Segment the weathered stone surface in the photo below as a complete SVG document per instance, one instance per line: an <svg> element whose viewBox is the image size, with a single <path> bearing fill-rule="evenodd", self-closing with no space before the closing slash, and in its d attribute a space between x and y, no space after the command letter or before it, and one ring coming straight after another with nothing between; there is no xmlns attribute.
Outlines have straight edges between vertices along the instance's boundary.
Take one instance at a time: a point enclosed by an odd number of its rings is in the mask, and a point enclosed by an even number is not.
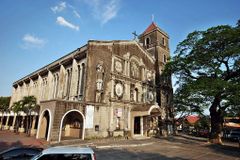
<svg viewBox="0 0 240 160"><path fill-rule="evenodd" d="M19 80L13 84L13 93L11 103L15 102L30 94L36 97L41 107L39 114L40 115L39 122L41 123L43 116L48 121L48 125L44 128L38 127L38 130L45 129L48 134L44 136L51 141L59 140L60 133L63 135L68 127L80 128L82 133L79 138L105 137L114 131L121 134L125 130L129 130L133 136L137 131L143 136L147 133L152 122L148 117L152 115L153 108L159 110L158 116L160 116L160 107L171 107L172 92L171 81L168 81L168 87L166 90L158 86L161 81L156 81L161 79L161 74L168 57L170 56L168 44L168 35L155 25L155 28L146 32L139 36L139 42L135 41L101 41L91 40L84 46L76 50L46 66ZM140 111L132 113L132 108L143 107L147 105L149 106L145 112ZM90 128L86 128L87 120L93 116L93 121ZM92 116L87 114L87 106L93 106ZM79 113L77 117L68 117L68 115L76 115ZM134 117L141 117L140 119Z"/></svg>

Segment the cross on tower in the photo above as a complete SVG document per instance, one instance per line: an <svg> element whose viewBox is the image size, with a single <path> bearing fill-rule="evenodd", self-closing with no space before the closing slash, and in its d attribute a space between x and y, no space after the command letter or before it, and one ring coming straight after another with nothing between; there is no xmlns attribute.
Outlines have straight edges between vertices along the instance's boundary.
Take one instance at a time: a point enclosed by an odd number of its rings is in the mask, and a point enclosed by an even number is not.
<svg viewBox="0 0 240 160"><path fill-rule="evenodd" d="M152 14L152 22L154 22L154 14Z"/></svg>
<svg viewBox="0 0 240 160"><path fill-rule="evenodd" d="M138 36L135 30L132 34L134 35L134 40L136 40Z"/></svg>

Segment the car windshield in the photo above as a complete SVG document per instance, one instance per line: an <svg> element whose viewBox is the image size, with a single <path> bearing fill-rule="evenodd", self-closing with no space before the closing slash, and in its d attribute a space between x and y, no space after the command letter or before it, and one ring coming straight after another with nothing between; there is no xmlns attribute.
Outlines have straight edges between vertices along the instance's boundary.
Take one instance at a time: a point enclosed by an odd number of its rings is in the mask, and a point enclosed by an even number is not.
<svg viewBox="0 0 240 160"><path fill-rule="evenodd" d="M42 154L42 152L40 152L40 153L31 158L31 160L37 160Z"/></svg>
<svg viewBox="0 0 240 160"><path fill-rule="evenodd" d="M40 154L31 159L34 160L92 160L91 154L46 154L44 155Z"/></svg>

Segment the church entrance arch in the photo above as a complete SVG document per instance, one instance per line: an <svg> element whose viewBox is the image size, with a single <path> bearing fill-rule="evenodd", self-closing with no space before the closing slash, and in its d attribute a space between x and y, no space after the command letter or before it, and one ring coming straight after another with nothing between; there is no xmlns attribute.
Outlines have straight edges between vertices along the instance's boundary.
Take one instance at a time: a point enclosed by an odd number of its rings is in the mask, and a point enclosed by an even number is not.
<svg viewBox="0 0 240 160"><path fill-rule="evenodd" d="M50 123L51 119L50 115L50 111L48 110L46 110L42 112L39 123L38 136L38 138L42 139L46 139L48 142L49 140Z"/></svg>
<svg viewBox="0 0 240 160"><path fill-rule="evenodd" d="M61 140L76 139L84 139L84 128L85 130L84 121L84 115L78 110L74 110L76 109L68 111L64 114L61 120L60 128L59 141L60 142Z"/></svg>

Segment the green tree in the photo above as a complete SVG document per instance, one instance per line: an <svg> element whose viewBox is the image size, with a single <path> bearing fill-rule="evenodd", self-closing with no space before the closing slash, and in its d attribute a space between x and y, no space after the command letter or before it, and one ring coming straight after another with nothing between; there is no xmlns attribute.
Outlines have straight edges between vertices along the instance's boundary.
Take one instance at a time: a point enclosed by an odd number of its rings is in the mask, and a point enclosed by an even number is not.
<svg viewBox="0 0 240 160"><path fill-rule="evenodd" d="M11 97L0 97L0 110L5 110L9 108L10 101Z"/></svg>
<svg viewBox="0 0 240 160"><path fill-rule="evenodd" d="M240 102L240 28L240 24L239 22L237 26L222 25L210 28L205 31L196 31L189 34L186 39L179 43L175 52L175 55L166 66L165 71L166 74L173 73L177 79L178 89L176 90L175 99L177 99L186 106L202 109L205 107L209 107L211 119L211 125L210 142L217 143L221 143L221 139L220 134L222 130L223 116L226 109L230 109L233 106L239 108Z"/></svg>
<svg viewBox="0 0 240 160"><path fill-rule="evenodd" d="M31 133L30 132L30 129L32 124L31 123L31 111L37 111L39 109L39 105L37 105L37 101L36 97L32 96L26 96L21 100L13 103L12 108L12 109L16 114L17 112L17 118L19 114L19 112L23 111L27 114L26 119L27 117L27 121L26 130L27 134ZM19 119L17 119L17 130L18 132L19 124Z"/></svg>
<svg viewBox="0 0 240 160"><path fill-rule="evenodd" d="M23 104L21 99L20 101L14 102L12 106L11 105L11 109L17 114L16 118L17 116L16 123L16 130L14 131L18 132L19 126L20 125L19 118L19 112L22 111L23 111Z"/></svg>
<svg viewBox="0 0 240 160"><path fill-rule="evenodd" d="M2 112L2 113L6 111L8 111L11 97L0 97L0 112ZM4 113L1 118L0 125L1 123L1 130L2 128L3 121L4 117Z"/></svg>
<svg viewBox="0 0 240 160"><path fill-rule="evenodd" d="M24 96L22 100L23 110L27 115L27 120L26 133L29 134L30 134L30 130L32 125L31 117L31 113L32 111L37 109L38 105L37 106L37 101L36 97L32 96Z"/></svg>

